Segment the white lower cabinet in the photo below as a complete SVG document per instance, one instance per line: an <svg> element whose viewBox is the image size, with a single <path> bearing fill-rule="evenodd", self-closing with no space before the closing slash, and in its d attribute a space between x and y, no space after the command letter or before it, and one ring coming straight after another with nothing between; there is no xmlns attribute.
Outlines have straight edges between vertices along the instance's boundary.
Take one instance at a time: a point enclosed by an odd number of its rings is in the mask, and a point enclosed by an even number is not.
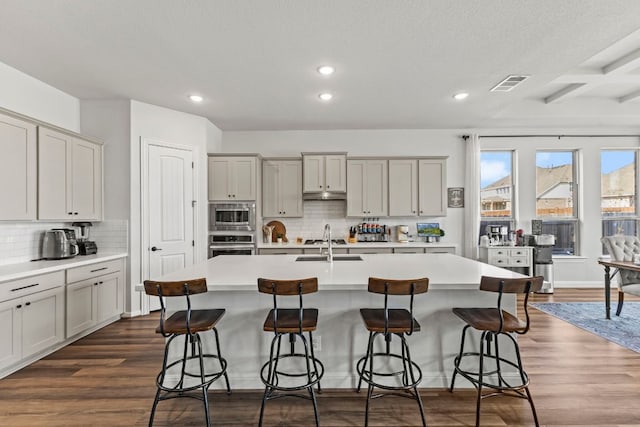
<svg viewBox="0 0 640 427"><path fill-rule="evenodd" d="M9 300L0 303L0 321L3 326L0 330L0 339L3 344L0 348L0 371L7 367L17 363L23 359L42 351L64 340L64 324L65 294L63 285L55 288Z"/></svg>
<svg viewBox="0 0 640 427"><path fill-rule="evenodd" d="M117 264L113 261L95 264L90 267L80 267L76 269L68 269L67 278L76 281L67 285L67 308L66 317L67 321L66 332L66 337L72 337L108 320L122 314L124 301L124 286L123 277L120 260Z"/></svg>

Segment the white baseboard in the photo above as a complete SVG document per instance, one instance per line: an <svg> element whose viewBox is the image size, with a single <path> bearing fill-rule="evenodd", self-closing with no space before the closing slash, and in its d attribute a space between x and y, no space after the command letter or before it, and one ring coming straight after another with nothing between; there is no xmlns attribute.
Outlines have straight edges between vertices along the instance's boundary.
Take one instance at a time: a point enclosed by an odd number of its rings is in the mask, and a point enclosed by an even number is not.
<svg viewBox="0 0 640 427"><path fill-rule="evenodd" d="M554 288L599 288L604 289L604 285L602 281L563 281L559 282L557 280L554 284Z"/></svg>

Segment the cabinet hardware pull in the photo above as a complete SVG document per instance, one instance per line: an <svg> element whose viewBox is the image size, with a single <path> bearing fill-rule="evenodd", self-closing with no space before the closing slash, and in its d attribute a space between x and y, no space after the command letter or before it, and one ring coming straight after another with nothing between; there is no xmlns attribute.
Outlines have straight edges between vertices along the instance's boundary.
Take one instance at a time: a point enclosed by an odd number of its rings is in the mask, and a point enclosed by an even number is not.
<svg viewBox="0 0 640 427"><path fill-rule="evenodd" d="M72 212L68 212L68 215L72 215L73 213Z"/></svg>
<svg viewBox="0 0 640 427"><path fill-rule="evenodd" d="M36 284L33 284L25 286L12 289L9 291L13 292L29 288L34 287L39 285L39 283L34 283Z"/></svg>
<svg viewBox="0 0 640 427"><path fill-rule="evenodd" d="M327 185L327 189L331 188L329 187L331 186Z"/></svg>
<svg viewBox="0 0 640 427"><path fill-rule="evenodd" d="M26 302L25 306L26 305L27 306L31 305L31 302Z"/></svg>
<svg viewBox="0 0 640 427"><path fill-rule="evenodd" d="M89 271L92 273L108 269L108 267L103 267L101 268L100 268L93 270Z"/></svg>
<svg viewBox="0 0 640 427"><path fill-rule="evenodd" d="M19 309L23 306L20 304L15 307L18 309Z"/></svg>
<svg viewBox="0 0 640 427"><path fill-rule="evenodd" d="M78 212L74 212L74 215L78 215Z"/></svg>
<svg viewBox="0 0 640 427"><path fill-rule="evenodd" d="M103 284L103 281L100 281L99 284Z"/></svg>

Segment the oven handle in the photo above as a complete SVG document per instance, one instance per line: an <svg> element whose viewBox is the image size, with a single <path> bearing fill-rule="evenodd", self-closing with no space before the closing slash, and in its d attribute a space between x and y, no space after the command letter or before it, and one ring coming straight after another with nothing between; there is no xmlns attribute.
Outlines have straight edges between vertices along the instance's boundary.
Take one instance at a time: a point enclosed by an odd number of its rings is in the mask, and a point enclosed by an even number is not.
<svg viewBox="0 0 640 427"><path fill-rule="evenodd" d="M224 250L249 249L253 250L256 247L253 245L212 245L208 248L216 250Z"/></svg>

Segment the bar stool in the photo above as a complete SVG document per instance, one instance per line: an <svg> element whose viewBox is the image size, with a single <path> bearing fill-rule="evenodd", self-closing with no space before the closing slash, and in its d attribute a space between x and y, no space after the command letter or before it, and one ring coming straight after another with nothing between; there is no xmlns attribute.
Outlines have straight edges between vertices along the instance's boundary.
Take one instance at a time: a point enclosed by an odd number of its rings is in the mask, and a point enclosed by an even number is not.
<svg viewBox="0 0 640 427"><path fill-rule="evenodd" d="M368 388L364 427L368 426L370 400L388 395L395 395L416 400L418 404L423 426L426 426L423 405L417 387L422 379L422 372L420 368L411 358L409 347L405 338L420 330L420 325L413 316L413 305L414 295L427 292L429 281L428 277L412 280L393 280L370 277L368 283L368 292L384 295L384 309L364 308L360 310L361 316L369 333L366 355L359 359L356 366L359 377L357 392L360 392L362 381L368 383ZM409 310L403 309L389 308L388 295L410 295ZM374 341L379 336L383 336L385 340L385 352L374 352ZM401 348L400 354L391 352L391 343L393 334L400 338ZM373 395L374 386L392 392ZM380 382L385 378L396 377L395 384ZM390 368L394 361L400 361L402 366L397 368ZM386 366L388 370L381 370L381 365ZM376 369L374 369L374 361L378 361Z"/></svg>
<svg viewBox="0 0 640 427"><path fill-rule="evenodd" d="M202 400L204 404L206 420L206 425L210 427L210 420L208 396L208 389L213 382L223 376L226 383L227 394L231 393L230 385L226 371L228 362L221 356L219 340L216 324L225 313L225 309L192 310L190 295L208 292L205 278L174 282L145 281L144 286L146 294L159 297L161 306L160 322L156 332L168 339L165 344L165 348L162 369L156 379L157 389L148 425L152 426L157 405L160 401L174 398L187 397ZM186 297L187 310L177 311L167 318L164 297ZM202 344L200 333L213 330L217 354L203 354ZM169 350L174 338L184 336L184 344L181 358L168 363ZM219 370L211 371L205 370L205 362L209 359L217 359L219 366ZM175 385L165 385L165 378L171 370L170 376L177 376L178 372L173 367L179 368L179 379ZM190 392L201 390L202 397Z"/></svg>
<svg viewBox="0 0 640 427"><path fill-rule="evenodd" d="M262 426L264 408L267 400L288 396L308 399L312 401L316 426L319 426L319 420L314 386L318 384L318 391L321 392L320 381L324 373L324 365L314 356L312 332L316 330L318 314L318 309L303 307L303 294L318 292L318 278L311 278L296 280L278 280L259 278L258 283L259 292L273 295L273 309L269 311L262 329L267 332L273 332L274 336L271 342L269 359L262 367L260 375L265 387L258 426ZM278 308L278 296L299 296L299 308ZM290 349L289 353L281 354L281 347L282 335L289 335ZM301 339L304 349L304 353L295 353L296 336ZM302 370L290 370L296 359L303 364ZM307 389L309 396L293 393ZM295 378L301 378L303 383L296 383ZM284 367L279 367L280 361L285 361ZM308 332L308 341L302 333ZM286 384L280 383L282 379Z"/></svg>
<svg viewBox="0 0 640 427"><path fill-rule="evenodd" d="M518 344L513 334L523 335L529 330L530 322L528 311L528 299L530 292L536 292L541 289L543 282L543 276L510 279L482 276L480 284L480 290L498 293L497 308L453 308L453 312L466 323L462 331L460 350L454 361L454 369L450 389L453 392L456 375L459 374L471 382L477 389L476 416L476 426L480 426L480 414L481 402L483 398L501 395L511 396L526 399L530 404L536 426L539 426L534 404L528 387L529 383L529 377L523 368ZM502 309L502 297L504 293L513 294L524 294L522 309L525 315L525 321ZM466 333L470 327L482 332L480 339L480 347L479 352L465 352L464 348ZM515 360L511 360L501 357L497 338L501 335L507 337L512 343L515 350ZM501 369L504 364L516 368L519 378L518 382L514 384L509 383L504 377ZM478 358L479 368L477 372L466 370L460 367L462 360L467 357ZM492 389L491 393L482 395L483 386ZM496 365L486 370L486 359ZM491 352L491 342L493 342L495 351Z"/></svg>

